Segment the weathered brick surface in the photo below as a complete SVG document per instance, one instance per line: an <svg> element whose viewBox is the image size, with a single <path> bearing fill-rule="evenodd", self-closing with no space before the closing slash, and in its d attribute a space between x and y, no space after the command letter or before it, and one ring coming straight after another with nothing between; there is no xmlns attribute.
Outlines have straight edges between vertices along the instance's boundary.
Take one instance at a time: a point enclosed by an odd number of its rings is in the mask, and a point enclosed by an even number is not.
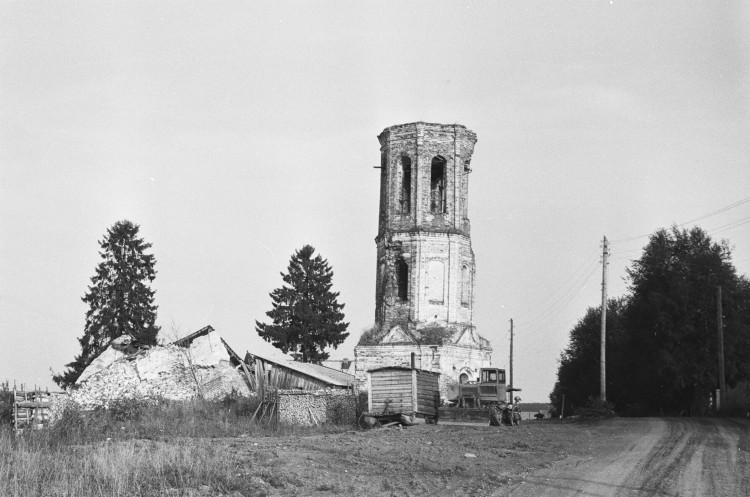
<svg viewBox="0 0 750 497"><path fill-rule="evenodd" d="M381 198L379 227L377 239L376 325L384 332L398 323L413 328L424 326L473 327L474 255L471 246L468 212L468 176L476 135L463 126L422 123L412 123L388 128L379 136L381 147ZM431 209L434 198L432 164L436 158L445 161L441 181L445 207L434 213ZM403 261L408 268L408 295L399 295L398 261ZM404 161L409 163L410 179L405 179ZM405 180L408 186L409 199L406 203Z"/></svg>
<svg viewBox="0 0 750 497"><path fill-rule="evenodd" d="M461 374L466 374L470 380L477 380L479 368L490 366L490 359L491 349L456 345L442 345L385 344L370 346L359 346L355 348L356 368L356 377L360 384L365 385L367 371L386 366L396 366L411 367L411 354L415 352L415 368L440 373L440 386L441 398L446 398L448 385L458 382Z"/></svg>
<svg viewBox="0 0 750 497"><path fill-rule="evenodd" d="M385 366L409 366L412 352L416 354L418 368L441 373L441 395L446 396L448 384L458 381L462 374L471 381L477 378L479 368L489 366L491 350L488 342L477 334L473 322L475 261L471 243L468 213L468 179L476 135L460 124L447 125L418 122L386 128L378 137L381 145L381 180L379 225L376 240L377 251L375 324L380 343L355 347L355 368L357 379L363 382L369 369ZM432 341L427 331L444 330L443 337Z"/></svg>

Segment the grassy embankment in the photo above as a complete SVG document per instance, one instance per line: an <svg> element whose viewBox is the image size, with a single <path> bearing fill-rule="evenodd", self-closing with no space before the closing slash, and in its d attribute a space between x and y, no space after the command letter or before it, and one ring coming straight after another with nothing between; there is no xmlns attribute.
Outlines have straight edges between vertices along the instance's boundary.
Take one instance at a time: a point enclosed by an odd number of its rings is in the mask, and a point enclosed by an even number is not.
<svg viewBox="0 0 750 497"><path fill-rule="evenodd" d="M352 427L323 426L307 429L276 426L251 420L257 403L239 398L217 404L205 402L167 403L152 405L124 402L107 411L81 412L70 408L52 428L14 436L8 424L0 426L0 496L62 495L77 496L197 495L259 495L258 477L268 482L268 468L258 467L229 450L227 444L216 443L213 439L227 437L259 437L283 434L344 431Z"/></svg>

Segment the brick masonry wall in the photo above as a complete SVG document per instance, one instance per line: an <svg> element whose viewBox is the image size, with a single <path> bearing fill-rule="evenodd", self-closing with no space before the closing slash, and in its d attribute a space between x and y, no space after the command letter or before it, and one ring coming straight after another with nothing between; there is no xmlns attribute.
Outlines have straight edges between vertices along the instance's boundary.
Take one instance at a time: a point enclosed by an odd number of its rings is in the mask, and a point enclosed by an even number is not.
<svg viewBox="0 0 750 497"><path fill-rule="evenodd" d="M378 262L376 278L378 289L376 300L376 320L381 330L390 330L394 325L412 323L417 328L427 325L461 328L473 324L474 283L474 256L468 237L456 234L420 232L416 233L395 233L387 246L382 240L377 244ZM395 264L400 257L409 265L409 296L405 301L398 298ZM465 266L469 272L467 281L462 280L462 270ZM468 299L464 300L464 284L468 285L466 292ZM434 274L436 267L443 270Z"/></svg>
<svg viewBox="0 0 750 497"><path fill-rule="evenodd" d="M376 291L376 324L381 332L389 331L396 323L410 329L427 325L460 328L473 325L473 306L475 263L471 245L468 215L468 176L476 135L461 125L445 125L419 122L388 127L379 137L381 145L381 192L379 230L377 238ZM432 160L438 156L445 160L444 183L445 212L431 212L431 182ZM407 299L398 296L399 261L404 261L408 268ZM405 211L403 202L405 178L404 160L411 163L409 211Z"/></svg>
<svg viewBox="0 0 750 497"><path fill-rule="evenodd" d="M469 235L467 194L468 190L468 174L476 137L474 133L461 125L446 125L419 122L388 127L378 136L381 146L381 210L379 236L390 230L431 229L441 231L457 231ZM445 188L446 212L435 214L430 212L430 187L432 158L440 156L446 160ZM403 213L401 207L401 186L403 182L401 159L405 156L411 159L411 212Z"/></svg>

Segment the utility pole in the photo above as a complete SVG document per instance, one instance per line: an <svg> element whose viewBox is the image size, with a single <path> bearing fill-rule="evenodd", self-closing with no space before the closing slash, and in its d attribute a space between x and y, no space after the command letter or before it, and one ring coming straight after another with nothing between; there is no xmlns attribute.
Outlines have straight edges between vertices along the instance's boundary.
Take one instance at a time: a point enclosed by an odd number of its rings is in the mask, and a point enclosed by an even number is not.
<svg viewBox="0 0 750 497"><path fill-rule="evenodd" d="M716 407L718 412L721 408L721 405L726 394L725 371L724 360L723 329L723 318L722 295L722 289L721 285L717 285L717 313L718 335L718 354L719 376L719 396Z"/></svg>
<svg viewBox="0 0 750 497"><path fill-rule="evenodd" d="M514 333L513 328L513 319L510 319L510 356L509 387L513 388L513 337Z"/></svg>
<svg viewBox="0 0 750 497"><path fill-rule="evenodd" d="M607 300L607 286L608 246L607 236L603 236L603 243L602 268L602 294L601 317L600 359L600 399L606 402L606 322Z"/></svg>

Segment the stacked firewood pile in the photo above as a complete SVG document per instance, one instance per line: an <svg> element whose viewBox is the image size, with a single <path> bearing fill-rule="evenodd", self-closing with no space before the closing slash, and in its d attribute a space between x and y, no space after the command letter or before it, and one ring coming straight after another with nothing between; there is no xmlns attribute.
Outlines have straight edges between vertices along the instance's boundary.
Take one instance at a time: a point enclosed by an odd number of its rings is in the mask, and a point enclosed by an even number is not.
<svg viewBox="0 0 750 497"><path fill-rule="evenodd" d="M320 390L318 391L278 391L278 419L280 423L307 426L317 425L322 423L345 424L356 424L356 397L351 390Z"/></svg>

